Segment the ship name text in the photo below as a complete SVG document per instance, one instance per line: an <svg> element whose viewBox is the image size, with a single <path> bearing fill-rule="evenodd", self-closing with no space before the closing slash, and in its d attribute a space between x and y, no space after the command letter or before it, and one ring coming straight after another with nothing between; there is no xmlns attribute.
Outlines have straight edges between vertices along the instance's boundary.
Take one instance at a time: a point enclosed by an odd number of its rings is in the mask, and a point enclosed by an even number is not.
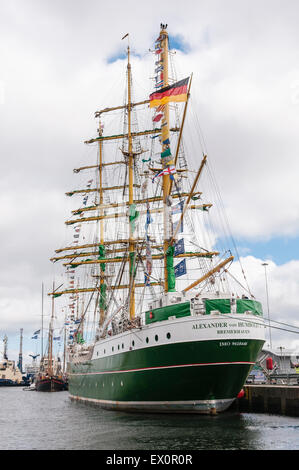
<svg viewBox="0 0 299 470"><path fill-rule="evenodd" d="M217 322L215 323L197 323L192 326L193 329L197 329L214 328L227 328L228 326L227 322Z"/></svg>
<svg viewBox="0 0 299 470"><path fill-rule="evenodd" d="M217 328L217 334L249 334L250 330L245 328L253 328L251 327L259 328L262 326L260 325L249 322L240 321L240 322L231 323L225 322L213 322L205 323L205 322L193 324L192 329L204 329Z"/></svg>

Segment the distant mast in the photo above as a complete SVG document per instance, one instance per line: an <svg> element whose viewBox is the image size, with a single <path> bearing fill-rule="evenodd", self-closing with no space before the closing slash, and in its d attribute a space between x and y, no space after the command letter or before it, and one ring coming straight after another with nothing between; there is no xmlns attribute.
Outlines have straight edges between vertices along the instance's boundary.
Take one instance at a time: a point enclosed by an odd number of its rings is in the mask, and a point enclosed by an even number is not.
<svg viewBox="0 0 299 470"><path fill-rule="evenodd" d="M23 370L22 364L23 360L22 353L23 334L23 328L21 328L20 331L20 343L19 356L18 367L21 373L22 373L22 368Z"/></svg>
<svg viewBox="0 0 299 470"><path fill-rule="evenodd" d="M48 346L48 362L47 371L50 376L53 376L53 341L54 313L54 296L52 296L52 307L51 318L49 327ZM53 281L53 292L55 292L55 285Z"/></svg>
<svg viewBox="0 0 299 470"><path fill-rule="evenodd" d="M3 341L4 345L3 358L4 360L8 360L7 351L7 344L8 340L7 335L5 335Z"/></svg>

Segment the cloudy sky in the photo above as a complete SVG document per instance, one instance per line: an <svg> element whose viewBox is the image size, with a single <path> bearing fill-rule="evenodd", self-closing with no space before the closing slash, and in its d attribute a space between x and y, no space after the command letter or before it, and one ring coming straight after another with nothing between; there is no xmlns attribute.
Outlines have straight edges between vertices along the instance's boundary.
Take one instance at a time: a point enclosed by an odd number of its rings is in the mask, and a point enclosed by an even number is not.
<svg viewBox="0 0 299 470"><path fill-rule="evenodd" d="M88 153L83 141L95 135L94 111L117 103L111 91L120 85L126 64L123 58L126 44L120 38L129 31L133 54L132 64L137 72L137 92L148 93L153 65L149 48L153 46L161 22L167 23L173 47L177 49L176 66L180 79L193 72L192 106L199 118L210 161L215 172L235 240L252 290L263 302L266 313L265 273L262 263L267 260L270 316L273 320L299 326L299 146L298 139L299 117L299 3L295 0L234 0L164 1L157 4L134 0L105 2L100 0L0 0L0 142L1 162L0 185L1 221L0 318L0 352L4 334L8 334L10 355L15 356L18 351L19 328L24 327L24 353L35 352L36 347L30 339L33 332L39 328L41 312L41 284L49 291L53 277L53 269L49 260L55 249L65 243L65 221L69 214L69 203L64 193L74 187L73 168L82 163ZM272 329L273 347L299 348L299 335L279 329ZM45 311L49 311L49 300L45 299ZM276 323L275 327L289 328Z"/></svg>

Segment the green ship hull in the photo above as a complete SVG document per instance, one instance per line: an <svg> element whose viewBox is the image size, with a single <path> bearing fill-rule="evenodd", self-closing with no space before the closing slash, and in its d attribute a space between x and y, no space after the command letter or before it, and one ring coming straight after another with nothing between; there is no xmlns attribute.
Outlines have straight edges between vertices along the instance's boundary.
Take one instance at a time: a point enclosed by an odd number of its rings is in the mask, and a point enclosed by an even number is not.
<svg viewBox="0 0 299 470"><path fill-rule="evenodd" d="M175 342L143 347L113 354L106 357L96 358L83 362L70 364L69 375L69 392L72 399L96 404L109 409L122 409L130 411L169 412L191 412L208 413L214 411L223 411L229 407L240 391L264 343L263 337L244 340L244 334L228 339L227 333L224 338L220 340L204 338L204 340ZM117 341L120 345L122 340L121 334L115 341L115 349ZM140 333L130 333L133 338ZM108 341L105 347L108 351Z"/></svg>

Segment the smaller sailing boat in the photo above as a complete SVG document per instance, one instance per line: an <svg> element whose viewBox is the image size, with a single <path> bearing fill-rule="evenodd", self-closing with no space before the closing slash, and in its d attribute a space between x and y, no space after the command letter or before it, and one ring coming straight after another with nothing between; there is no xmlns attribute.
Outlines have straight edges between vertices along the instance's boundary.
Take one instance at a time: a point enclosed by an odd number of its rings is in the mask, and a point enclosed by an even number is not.
<svg viewBox="0 0 299 470"><path fill-rule="evenodd" d="M60 359L54 357L53 351L54 327L54 303L52 299L52 311L50 323L49 327L48 344L48 355L41 358L40 366L40 370L35 379L35 387L36 391L41 391L50 392L61 391L66 390L66 381L63 375ZM54 290L54 284L53 286L53 292Z"/></svg>

